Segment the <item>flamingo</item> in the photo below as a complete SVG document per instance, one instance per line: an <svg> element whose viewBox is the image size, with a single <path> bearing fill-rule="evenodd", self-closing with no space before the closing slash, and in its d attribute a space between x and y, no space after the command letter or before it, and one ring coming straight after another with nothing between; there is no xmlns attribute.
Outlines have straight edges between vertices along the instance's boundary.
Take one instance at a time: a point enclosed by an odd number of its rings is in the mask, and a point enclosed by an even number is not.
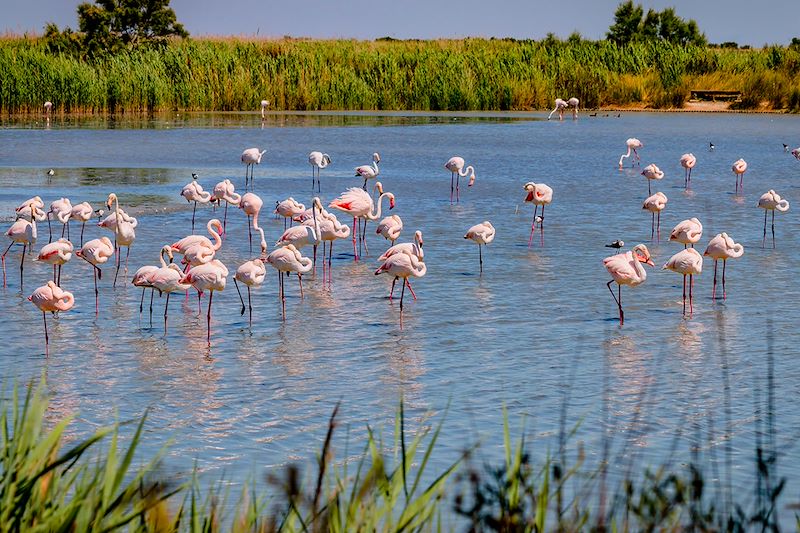
<svg viewBox="0 0 800 533"><path fill-rule="evenodd" d="M791 150L791 154L797 159L800 160L800 147Z"/></svg>
<svg viewBox="0 0 800 533"><path fill-rule="evenodd" d="M53 107L53 103L49 101L45 101L44 104L45 113L48 117L48 120Z"/></svg>
<svg viewBox="0 0 800 533"><path fill-rule="evenodd" d="M786 212L789 210L789 203L786 199L782 199L780 195L773 190L770 190L761 196L758 202L758 207L765 210L763 237L762 240L762 249L765 245L767 224L767 215L770 210L772 213L772 223L771 227L772 231L772 238L773 248L775 248L775 233L774 229L775 211Z"/></svg>
<svg viewBox="0 0 800 533"><path fill-rule="evenodd" d="M579 99L575 97L571 97L568 101L568 105L572 108L573 115L573 119L577 119L578 115Z"/></svg>
<svg viewBox="0 0 800 533"><path fill-rule="evenodd" d="M217 219L212 219L207 224L207 231L214 239L214 244L207 237L199 235L190 235L174 243L170 247L171 251L184 255L191 247L199 244L217 250L222 246L221 234L223 230L222 223ZM172 258L171 253L169 258Z"/></svg>
<svg viewBox="0 0 800 533"><path fill-rule="evenodd" d="M735 191L737 195L740 191L743 192L743 176L746 171L748 166L746 161L741 158L734 162L732 166L732 170L735 176L736 180L736 187Z"/></svg>
<svg viewBox="0 0 800 533"><path fill-rule="evenodd" d="M80 239L80 246L83 246L83 236L86 222L90 221L95 211L88 202L83 202L72 206L71 218L75 219L81 222L82 224Z"/></svg>
<svg viewBox="0 0 800 533"><path fill-rule="evenodd" d="M391 300L395 283L398 278L403 278L401 293L400 307L401 313L403 308L404 290L409 277L423 277L426 273L426 265L415 256L402 253L389 256L382 265L375 271L375 276L385 272L393 276L392 286L389 299Z"/></svg>
<svg viewBox="0 0 800 533"><path fill-rule="evenodd" d="M475 181L475 172L473 167L471 164L464 169L465 161L462 157L454 156L449 159L445 164L445 168L451 172L451 193L450 202L453 203L453 192L455 191L456 202L459 202L459 183L460 177L470 176L468 187L471 187ZM454 178L455 179L455 190L454 188Z"/></svg>
<svg viewBox="0 0 800 533"><path fill-rule="evenodd" d="M294 217L302 214L306 209L305 205L296 201L294 198L290 197L277 203L274 213L284 217L284 230L287 226L287 220L290 227Z"/></svg>
<svg viewBox="0 0 800 533"><path fill-rule="evenodd" d="M226 179L221 182L217 183L214 187L212 195L213 200L219 205L223 201L225 201L225 206L223 220L223 235L226 231L226 225L228 205L231 204L238 206L241 200L241 195L236 193L233 183L228 179Z"/></svg>
<svg viewBox="0 0 800 533"><path fill-rule="evenodd" d="M249 171L249 179L251 182L251 187L254 187L254 179L253 175L254 165L258 164L259 165L266 150L261 151L257 148L250 148L243 151L241 155L241 162L246 165L245 184L245 189L247 192L248 184L248 169Z"/></svg>
<svg viewBox="0 0 800 533"><path fill-rule="evenodd" d="M681 221L673 229L669 238L670 241L676 241L683 244L685 248L691 244L691 247L701 239L703 230L702 225L698 219L693 217L693 218Z"/></svg>
<svg viewBox="0 0 800 533"><path fill-rule="evenodd" d="M472 240L478 244L479 250L480 271L482 274L482 250L481 246L493 242L495 235L495 229L489 221L484 221L484 222L471 227L464 236L464 239L468 239Z"/></svg>
<svg viewBox="0 0 800 533"><path fill-rule="evenodd" d="M127 247L125 261L125 272L127 275L128 269L128 260L130 252L130 248L135 240L135 224L125 219L120 211L118 198L115 193L110 193L107 199L106 206L110 211L114 203L114 210L116 225L114 230L115 236L115 249L117 253L115 277L112 287L115 287L116 282L121 263L121 247Z"/></svg>
<svg viewBox="0 0 800 533"><path fill-rule="evenodd" d="M384 197L389 198L389 208L393 210L395 203L395 197L391 192L381 193L378 199L377 211L373 213L374 205L372 197L364 190L353 187L343 193L329 204L329 207L337 209L353 216L353 225L354 229L353 234L354 260L358 262L359 256L356 246L356 240L360 224L356 227L357 220L362 218L366 221L371 220L376 220L381 217L382 205L382 201ZM366 248L365 236L362 231L360 238ZM382 186L380 182L376 182L375 188L382 191Z"/></svg>
<svg viewBox="0 0 800 533"><path fill-rule="evenodd" d="M155 289L150 280L151 275L157 271L159 267L152 265L145 265L136 270L132 278L132 284L136 287L142 287L142 294L140 302L139 312L140 316L143 311L143 303L146 289L151 288L150 309L151 328L152 326L152 306L154 291Z"/></svg>
<svg viewBox="0 0 800 533"><path fill-rule="evenodd" d="M543 247L543 223L545 206L552 202L553 190L548 186L542 183L537 184L533 182L528 182L522 187L527 193L524 201L533 203L535 206L535 210L531 226L531 231L528 245L530 248L535 231L537 221L539 222L540 230L541 244ZM541 217L537 216L539 206L543 207Z"/></svg>
<svg viewBox="0 0 800 533"><path fill-rule="evenodd" d="M313 261L309 258L305 257L292 245L290 244L284 247L277 248L267 256L266 260L270 265L278 271L279 279L279 293L282 305L282 316L285 321L285 286L282 273L297 272L301 298L303 299L302 274L308 272L312 269Z"/></svg>
<svg viewBox="0 0 800 533"><path fill-rule="evenodd" d="M75 254L89 263L93 266L95 299L96 301L96 317L99 313L99 292L97 286L97 280L102 278L102 271L98 265L105 264L114 253L115 249L109 238L104 236L100 238L87 241Z"/></svg>
<svg viewBox="0 0 800 533"><path fill-rule="evenodd" d="M683 275L683 314L686 315L686 276L689 275L689 299L690 317L693 313L693 297L692 293L693 285L693 276L702 273L703 260L702 256L693 248L686 248L673 255L663 266L662 269L670 270Z"/></svg>
<svg viewBox="0 0 800 533"><path fill-rule="evenodd" d="M330 165L332 161L330 157L327 153L323 153L319 151L313 151L308 155L308 160L312 168L312 193L313 191L315 178L317 184L318 192L321 192L321 185L319 177L320 170Z"/></svg>
<svg viewBox="0 0 800 533"><path fill-rule="evenodd" d="M652 195L651 188L651 180L661 180L664 176L664 172L660 170L658 166L654 164L650 164L644 168L641 174L647 178L648 182L648 195Z"/></svg>
<svg viewBox="0 0 800 533"><path fill-rule="evenodd" d="M269 104L269 100L261 100L260 104L261 110L261 116L262 120L266 118L266 110Z"/></svg>
<svg viewBox="0 0 800 533"><path fill-rule="evenodd" d="M18 219L23 219L31 222L35 219L39 222L46 220L46 214L44 211L44 203L38 195L27 200L15 209L16 217Z"/></svg>
<svg viewBox="0 0 800 533"><path fill-rule="evenodd" d="M387 240L394 244L403 229L403 223L401 218L397 215L392 215L382 219L378 225L376 230L376 234L380 234Z"/></svg>
<svg viewBox="0 0 800 533"><path fill-rule="evenodd" d="M686 153L681 156L680 161L681 166L685 169L685 189L687 190L691 188L691 174L692 170L696 164L696 157L691 153Z"/></svg>
<svg viewBox="0 0 800 533"><path fill-rule="evenodd" d="M202 204L206 204L212 201L212 194L209 192L204 190L197 180L197 174L193 173L192 176L192 181L185 185L182 189L180 195L184 197L189 202L194 202L192 221L192 233L194 230L195 218L196 210L198 202Z"/></svg>
<svg viewBox="0 0 800 533"><path fill-rule="evenodd" d="M250 251L252 254L252 228L259 232L261 239L260 243L262 250L266 250L266 243L263 229L258 224L258 217L263 204L262 199L254 193L250 192L243 194L238 207L248 216L248 231ZM251 216L252 218L252 226L251 223Z"/></svg>
<svg viewBox="0 0 800 533"><path fill-rule="evenodd" d="M627 152L620 157L618 165L621 171L623 167L623 160L629 157L633 154L635 164L640 164L640 158L638 154L637 150L644 146L640 140L636 138L630 138L626 140Z"/></svg>
<svg viewBox="0 0 800 533"><path fill-rule="evenodd" d="M207 316L207 338L208 346L211 346L210 334L211 312L212 301L214 292L219 291L223 291L226 285L226 279L228 275L228 270L222 262L216 259L214 259L208 263L192 268L180 281L181 284L188 284L192 286L201 294L206 290L210 292L209 297Z"/></svg>
<svg viewBox="0 0 800 533"><path fill-rule="evenodd" d="M723 299L726 299L725 278L726 264L728 259L741 257L744 253L744 249L742 245L734 242L734 240L725 233L720 233L711 239L703 255L711 257L714 261L714 277L712 291L712 299L715 298L717 281L717 262L722 259L723 265L722 281L723 293Z"/></svg>
<svg viewBox="0 0 800 533"><path fill-rule="evenodd" d="M265 280L266 272L264 261L262 258L255 258L240 265L233 277L234 283L240 298L242 304L241 315L244 315L245 309L245 305L238 284L237 280L242 282L247 287L249 315L249 326L252 327L252 314L251 291L251 287L261 286Z"/></svg>
<svg viewBox="0 0 800 533"><path fill-rule="evenodd" d="M312 201L312 218L303 222L301 225L287 228L275 244L277 246L284 246L292 243L298 250L309 244L313 245L314 251L314 262L316 265L316 259L317 247L321 241L321 231L318 218L316 214L317 211L322 212L323 210L319 197L314 197Z"/></svg>
<svg viewBox="0 0 800 533"><path fill-rule="evenodd" d="M117 212L112 212L98 223L98 226L113 232L115 232L117 228ZM138 220L134 217L129 216L121 207L118 211L121 220L130 224L135 229L138 225ZM97 210L96 212L101 218L104 213L104 210Z"/></svg>
<svg viewBox="0 0 800 533"><path fill-rule="evenodd" d="M49 339L46 320L46 312L69 311L74 305L74 297L72 293L61 289L52 281L48 281L46 285L38 287L28 298L38 309L42 311L44 326L46 349L46 355L49 355Z"/></svg>
<svg viewBox="0 0 800 533"><path fill-rule="evenodd" d="M640 263L655 266L651 258L650 253L645 244L638 244L630 251L605 258L602 262L613 278L606 284L609 290L618 306L620 326L624 326L624 314L621 302L621 285L627 285L633 287L643 283L646 279L647 275L645 270ZM618 295L615 295L610 285L615 282L618 284Z"/></svg>
<svg viewBox="0 0 800 533"><path fill-rule="evenodd" d="M24 258L29 246L32 247L35 243L38 235L36 221L43 219L44 213L37 208L35 202L28 205L31 211L31 220L29 221L21 218L15 221L5 234L11 239L11 243L2 255L1 259L3 272L3 287L7 287L5 264L5 256L14 244L23 244L23 250L20 263L20 287L22 289L24 273Z"/></svg>
<svg viewBox="0 0 800 533"><path fill-rule="evenodd" d="M160 259L161 267L152 273L149 278L150 284L161 293L167 294L164 312L164 328L166 334L167 328L167 319L170 294L173 292L183 292L189 289L192 285L180 283L184 275L179 266L173 263L172 247L167 245L162 247ZM170 261L168 265L164 260L164 254L168 255Z"/></svg>
<svg viewBox="0 0 800 533"><path fill-rule="evenodd" d="M61 198L58 200L53 201L50 205L50 209L47 213L48 227L50 236L48 242L52 242L52 231L50 223L50 214L53 213L53 214L59 222L63 224L61 237L64 237L65 229L67 232L67 238L69 238L68 223L72 213L72 206L70 200L67 198Z"/></svg>
<svg viewBox="0 0 800 533"><path fill-rule="evenodd" d="M351 230L349 226L340 223L334 214L323 211L323 218L319 220L320 236L323 243L323 281L325 278L325 263L326 243L329 242L327 263L328 271L328 281L331 281L332 248L335 240L340 239L344 239L350 236Z"/></svg>
<svg viewBox="0 0 800 533"><path fill-rule="evenodd" d="M421 261L424 259L423 242L422 232L418 229L414 235L414 242L395 244L385 251L377 260L386 262L385 261L394 255L401 254L412 256ZM404 282L411 292L413 298L416 299L416 296L407 277ZM390 299L392 298L395 278L392 285L392 289L390 292Z"/></svg>
<svg viewBox="0 0 800 533"><path fill-rule="evenodd" d="M60 287L61 267L71 259L73 251L73 244L67 239L61 238L56 241L45 245L40 251L37 260L49 264L53 266L53 281ZM58 275L55 274L58 269Z"/></svg>
<svg viewBox="0 0 800 533"><path fill-rule="evenodd" d="M660 192L657 192L644 200L642 209L651 212L651 241L655 235L660 238L660 214L663 209L665 209L668 199L664 193Z"/></svg>
<svg viewBox="0 0 800 533"><path fill-rule="evenodd" d="M364 178L363 190L366 190L367 181L370 179L376 179L380 172L378 165L381 161L380 155L376 152L372 156L373 161L372 165L363 165L355 168L355 176Z"/></svg>
<svg viewBox="0 0 800 533"><path fill-rule="evenodd" d="M568 105L566 101L560 98L555 98L555 105L556 107L552 110L548 116L549 121L554 113L558 112L559 116L559 120L563 120L563 116L564 110Z"/></svg>

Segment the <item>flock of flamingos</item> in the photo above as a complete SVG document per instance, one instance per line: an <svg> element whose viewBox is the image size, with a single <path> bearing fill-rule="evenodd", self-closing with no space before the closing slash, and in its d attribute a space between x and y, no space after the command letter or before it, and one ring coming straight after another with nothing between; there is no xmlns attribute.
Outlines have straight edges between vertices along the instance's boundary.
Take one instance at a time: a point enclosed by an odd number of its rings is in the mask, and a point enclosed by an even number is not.
<svg viewBox="0 0 800 533"><path fill-rule="evenodd" d="M227 179L216 184L211 191L205 191L194 175L180 193L188 202L224 206L223 221L215 217L205 225L211 238L194 233L195 211L192 216L192 234L161 248L160 265L141 266L132 277L133 286L142 287L141 313L146 289L151 289L151 311L154 291L165 294L164 327L166 332L170 294L196 289L199 307L202 294L208 292L207 339L211 345L211 312L214 293L225 289L230 270L215 256L224 243L228 205L236 206L247 216L251 254L253 233L258 235L261 255L238 266L232 277L241 301L242 316L248 308L252 325L251 288L264 284L268 264L277 271L282 310L285 319L285 278L295 272L302 298L302 275L316 269L318 245L322 244L322 280L330 282L333 241L351 237L355 262L366 249L366 228L369 221L379 221L376 232L392 243L380 257L376 275L384 273L392 276L391 300L397 279L401 280L400 310L402 314L405 287L417 299L408 278L425 276L422 231L415 231L413 242L396 243L404 224L397 214L381 218L384 199L392 210L396 196L384 190L378 178L380 154L374 153L372 164L355 167L355 176L363 179L363 186L349 188L327 206L353 218L353 227L343 224L314 197L309 208L291 198L276 203L274 215L284 217L284 230L269 255L263 228L257 223L264 201L252 191L254 166L260 164L265 151L250 147L240 155L245 168L245 194L236 193L233 183ZM73 295L60 286L61 269L74 255L90 264L94 275L95 309L99 313L98 280L102 278L101 266L115 258L114 286L122 263L121 248L125 248L125 272L138 221L121 209L118 197L112 192L105 203L109 215L85 202L74 205L66 197L53 201L46 212L41 197L30 198L16 208L17 219L5 233L11 241L2 256L3 286L7 286L5 257L15 243L23 246L20 262L20 288L23 281L25 256L37 240L37 222L48 221L51 241L40 249L37 260L53 266L53 279L35 289L28 299L43 313L46 353L48 348L47 314L70 310L75 304ZM704 255L714 260L712 298L716 298L718 260L722 262L722 298L726 298L725 277L727 259L742 257L745 249L724 232L713 236L702 255L693 247L702 238L703 226L696 217L677 223L668 240L684 244L684 249L673 255L662 267L683 275L683 314L687 313L687 275L689 316L693 309L693 276L702 273ZM621 287L641 285L648 277L643 265L655 266L646 245L640 243L627 252L605 257L603 264L612 278L607 285L618 308L620 327L624 322ZM648 181L648 195L642 208L652 213L651 238L660 230L660 214L669 199L661 192L652 193L651 182L661 180L665 174L653 163L640 172ZM524 185L525 201L535 205L529 241L531 247L537 227L542 228L545 207L553 201L553 189L542 183L529 182ZM460 201L460 178L469 177L468 187L475 182L475 169L460 157L451 157L444 166L451 174L451 203ZM772 242L775 246L774 212L787 212L790 204L772 189L762 195L757 206L765 210L762 246L766 245L768 214L772 214ZM481 273L483 269L482 246L493 242L496 232L490 221L471 226L463 237L478 244ZM315 151L307 157L312 169L312 189L321 190L319 172L331 163L330 155ZM631 137L618 164L622 170L625 159L632 158L633 165L640 165L641 141ZM99 217L98 226L113 233L113 240L106 236L83 242L85 224ZM742 158L732 164L736 194L741 194L747 163ZM679 159L685 170L685 189L691 189L691 173L698 159L688 152ZM79 250L75 250L69 234L69 221L81 222ZM62 224L61 237L53 241L52 220ZM303 247L313 247L313 257L302 256ZM605 246L618 249L625 246L621 240ZM243 284L247 293L247 306L238 284ZM371 195L366 188L370 180L376 180ZM175 254L182 256L182 267L174 262ZM791 152L800 160L800 147ZM568 104L564 103L554 111L562 111ZM617 284L616 295L611 286Z"/></svg>

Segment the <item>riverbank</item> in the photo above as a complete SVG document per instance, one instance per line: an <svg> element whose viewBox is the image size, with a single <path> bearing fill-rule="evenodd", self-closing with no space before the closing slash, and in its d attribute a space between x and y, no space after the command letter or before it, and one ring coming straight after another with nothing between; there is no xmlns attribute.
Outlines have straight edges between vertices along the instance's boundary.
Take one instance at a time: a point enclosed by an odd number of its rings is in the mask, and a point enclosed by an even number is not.
<svg viewBox="0 0 800 533"><path fill-rule="evenodd" d="M622 46L607 41L529 41L472 39L424 41L346 41L207 39L174 41L161 49L142 49L91 59L54 51L43 38L8 38L0 40L0 114L41 113L43 101L53 101L55 113L129 113L171 111L230 111L257 110L262 99L270 100L270 110L343 110L496 111L550 109L555 98L579 97L583 109L641 107L651 109L684 108L693 89L741 91L742 95L735 109L800 111L800 51L777 47L743 50L644 43Z"/></svg>

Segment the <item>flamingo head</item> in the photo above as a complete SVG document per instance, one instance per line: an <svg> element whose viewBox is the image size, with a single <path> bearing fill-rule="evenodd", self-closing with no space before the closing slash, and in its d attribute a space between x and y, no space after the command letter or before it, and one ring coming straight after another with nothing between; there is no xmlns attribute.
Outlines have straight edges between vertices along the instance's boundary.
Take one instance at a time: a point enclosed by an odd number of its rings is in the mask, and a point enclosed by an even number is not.
<svg viewBox="0 0 800 533"><path fill-rule="evenodd" d="M388 193L389 202L389 206L390 210L394 208L395 206L395 198L393 194L392 193Z"/></svg>
<svg viewBox="0 0 800 533"><path fill-rule="evenodd" d="M373 189L373 191L378 191L378 194L383 194L383 187L381 182L379 181L377 181L374 186Z"/></svg>
<svg viewBox="0 0 800 533"><path fill-rule="evenodd" d="M323 206L319 197L314 197L312 201L312 205L321 212L323 211Z"/></svg>
<svg viewBox="0 0 800 533"><path fill-rule="evenodd" d="M376 163L380 163L381 162L381 158L379 154L380 153L375 152L372 157L374 162Z"/></svg>
<svg viewBox="0 0 800 533"><path fill-rule="evenodd" d="M474 170L473 171L470 176L470 178L468 184L469 187L473 186L475 181L476 176Z"/></svg>
<svg viewBox="0 0 800 533"><path fill-rule="evenodd" d="M414 235L417 243L420 248L424 247L423 246L423 241L422 232L418 230L416 230Z"/></svg>
<svg viewBox="0 0 800 533"><path fill-rule="evenodd" d="M639 262L644 263L651 266L655 266L651 258L650 252L647 247L643 244L639 244L633 248L633 252L634 256Z"/></svg>
<svg viewBox="0 0 800 533"><path fill-rule="evenodd" d="M117 197L115 193L110 193L108 196L106 203L106 207L110 210L112 206L112 203L117 200Z"/></svg>

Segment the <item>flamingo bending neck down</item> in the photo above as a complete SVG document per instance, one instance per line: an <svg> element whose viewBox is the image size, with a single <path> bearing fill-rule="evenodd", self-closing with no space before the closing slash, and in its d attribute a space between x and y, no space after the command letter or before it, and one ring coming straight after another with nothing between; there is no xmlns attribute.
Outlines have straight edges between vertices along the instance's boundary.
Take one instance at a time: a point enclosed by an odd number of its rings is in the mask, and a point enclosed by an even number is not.
<svg viewBox="0 0 800 533"><path fill-rule="evenodd" d="M459 191L459 183L460 177L470 176L468 187L474 186L475 178L475 172L473 167L471 164L464 169L465 161L462 157L454 156L449 159L445 164L445 168L451 172L451 193L450 202L453 203L454 192L455 190L455 195L456 203L458 203L460 198ZM454 185L454 179L455 181L455 188Z"/></svg>
<svg viewBox="0 0 800 533"><path fill-rule="evenodd" d="M263 121L266 117L266 110L269 104L269 100L261 100L260 104L261 110L261 117Z"/></svg>
<svg viewBox="0 0 800 533"><path fill-rule="evenodd" d="M746 161L740 158L732 164L732 172L734 173L736 180L735 193L738 194L743 193L743 176L747 169L748 165Z"/></svg>
<svg viewBox="0 0 800 533"><path fill-rule="evenodd" d="M781 197L778 193L771 189L760 197L758 204L759 208L765 209L764 226L762 241L762 249L765 245L767 222L767 216L768 212L772 211L772 222L771 226L772 232L772 240L773 248L775 248L775 231L774 227L775 219L775 211L782 212L787 212L789 209L789 202Z"/></svg>
<svg viewBox="0 0 800 533"><path fill-rule="evenodd" d="M608 257L603 260L603 264L612 277L607 286L615 302L618 306L620 327L624 325L624 313L622 308L621 289L621 285L636 286L644 282L647 277L647 273L640 263L655 266L651 258L650 253L645 244L639 244L630 251ZM611 284L616 282L618 285L618 291L616 296L614 293Z"/></svg>
<svg viewBox="0 0 800 533"><path fill-rule="evenodd" d="M330 157L327 153L323 153L319 151L312 151L309 155L308 160L312 168L312 193L316 179L317 188L318 192L321 192L321 185L319 177L320 175L320 170L327 167L332 162Z"/></svg>
<svg viewBox="0 0 800 533"><path fill-rule="evenodd" d="M573 119L577 119L578 117L578 113L579 99L575 97L571 97L568 101L568 105L572 108Z"/></svg>
<svg viewBox="0 0 800 533"><path fill-rule="evenodd" d="M260 243L262 250L266 250L266 242L263 229L258 224L258 218L260 211L263 206L263 200L253 192L249 192L242 195L239 206L248 218L248 227L249 245L250 253L252 253L252 228L259 232L261 239ZM251 224L251 216L252 218L252 227Z"/></svg>
<svg viewBox="0 0 800 533"><path fill-rule="evenodd" d="M673 255L661 269L671 270L683 275L683 314L686 315L686 300L687 296L686 285L686 277L689 276L689 290L688 294L689 302L689 315L693 315L693 279L694 275L701 274L703 259L699 252L692 248L686 248Z"/></svg>
<svg viewBox="0 0 800 533"><path fill-rule="evenodd" d="M714 261L714 276L712 290L712 299L716 298L717 272L717 261L722 260L723 264L722 279L723 295L723 299L726 299L725 275L726 271L726 263L729 258L738 258L743 255L744 249L742 245L734 242L734 240L725 233L719 233L709 243L703 255L711 257Z"/></svg>
<svg viewBox="0 0 800 533"><path fill-rule="evenodd" d="M44 325L45 341L45 353L49 356L49 340L46 317L47 312L69 311L74 305L74 297L72 293L63 290L52 281L48 281L47 284L37 288L28 298L38 309L42 311Z"/></svg>
<svg viewBox="0 0 800 533"><path fill-rule="evenodd" d="M255 165L260 163L266 150L260 151L256 147L244 150L241 155L241 162L246 165L245 184L245 191L248 191L248 183L249 181L250 187L254 189L254 178L253 173Z"/></svg>
<svg viewBox="0 0 800 533"><path fill-rule="evenodd" d="M535 209L531 225L531 231L528 246L531 246L537 223L538 222L540 230L540 241L542 247L544 244L543 227L544 213L545 207L552 202L553 192L552 188L542 183L527 182L523 187L527 194L524 201L534 203ZM543 207L541 216L537 215L539 206Z"/></svg>
<svg viewBox="0 0 800 533"><path fill-rule="evenodd" d="M640 158L637 149L642 148L644 144L636 138L630 138L626 140L627 152L620 157L618 165L621 171L623 167L623 160L633 155L634 159L634 164L639 165L640 163Z"/></svg>
<svg viewBox="0 0 800 533"><path fill-rule="evenodd" d="M685 169L685 189L688 190L691 188L691 176L692 170L696 164L696 157L691 153L686 153L681 156L680 161L681 166Z"/></svg>
<svg viewBox="0 0 800 533"><path fill-rule="evenodd" d="M560 98L555 98L555 105L556 107L552 110L548 116L549 121L554 113L559 112L559 120L563 120L564 111L567 106L568 105L566 101Z"/></svg>
<svg viewBox="0 0 800 533"><path fill-rule="evenodd" d="M414 234L414 242L396 244L387 249L377 260L386 262L385 261L392 256L398 254L404 254L412 256L421 261L424 261L423 240L422 232L418 229ZM416 300L416 296L407 277L404 282L411 292L413 298ZM394 281L390 293L390 299L392 298L394 286Z"/></svg>
<svg viewBox="0 0 800 533"><path fill-rule="evenodd" d="M295 272L297 274L301 298L304 298L302 283L302 274L310 271L313 266L313 262L310 258L304 257L293 245L289 245L275 249L267 256L266 261L278 271L279 283L279 294L282 306L282 316L285 321L285 287L283 273Z"/></svg>

